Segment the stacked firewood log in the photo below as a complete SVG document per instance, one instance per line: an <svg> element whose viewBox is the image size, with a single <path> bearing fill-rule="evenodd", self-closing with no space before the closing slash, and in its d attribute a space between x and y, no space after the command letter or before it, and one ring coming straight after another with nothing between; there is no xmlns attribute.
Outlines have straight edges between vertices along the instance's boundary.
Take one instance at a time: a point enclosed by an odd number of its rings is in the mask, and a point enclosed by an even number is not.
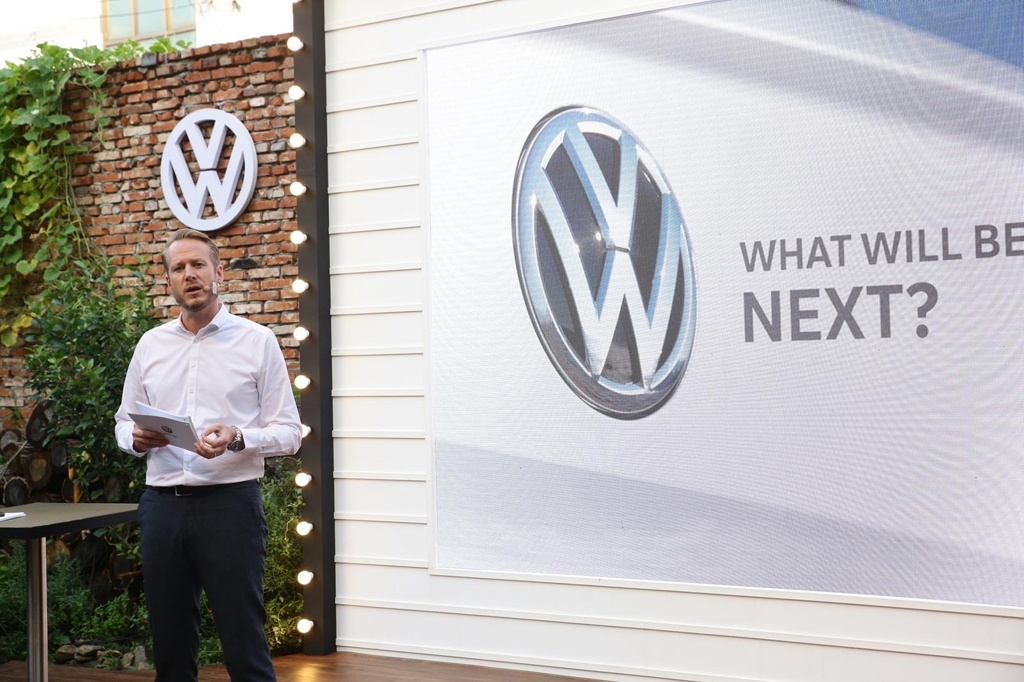
<svg viewBox="0 0 1024 682"><path fill-rule="evenodd" d="M69 455L78 444L74 441L57 441L44 446L52 414L43 403L34 409L25 425L24 434L17 428L6 428L0 431L0 508L34 503L89 502L83 498L82 488L69 465ZM52 564L58 555L73 555L78 561L84 573L92 576L94 594L101 597L111 595L115 589L124 589L141 574L133 561L117 555L106 539L88 531L55 537L47 545L47 562ZM119 501L125 490L124 481L117 476L104 482L103 495L95 501Z"/></svg>
<svg viewBox="0 0 1024 682"><path fill-rule="evenodd" d="M44 440L52 414L44 404L33 410L25 426L24 435L15 428L4 429L0 434L0 485L2 489L2 505L7 506L16 506L33 502L77 501L76 490L80 496L80 489L75 483L68 466L68 455L73 443L61 440L44 447Z"/></svg>

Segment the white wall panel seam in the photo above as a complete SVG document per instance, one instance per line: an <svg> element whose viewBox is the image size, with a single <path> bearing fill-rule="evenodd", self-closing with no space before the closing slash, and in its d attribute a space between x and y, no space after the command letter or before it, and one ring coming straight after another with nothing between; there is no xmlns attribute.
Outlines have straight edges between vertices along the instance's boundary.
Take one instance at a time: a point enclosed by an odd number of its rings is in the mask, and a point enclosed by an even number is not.
<svg viewBox="0 0 1024 682"><path fill-rule="evenodd" d="M419 136L402 136L392 138L363 142L358 142L341 145L328 145L328 155L334 154L355 151L375 149L381 149L398 146L417 144L419 140Z"/></svg>
<svg viewBox="0 0 1024 682"><path fill-rule="evenodd" d="M394 347L373 347L351 348L335 348L331 350L332 357L356 357L390 355L423 355L424 350L422 345L416 346Z"/></svg>
<svg viewBox="0 0 1024 682"><path fill-rule="evenodd" d="M362 265L335 267L329 269L330 275L337 275L390 272L417 270L422 269L422 263L418 261L416 262L390 263L371 265Z"/></svg>
<svg viewBox="0 0 1024 682"><path fill-rule="evenodd" d="M425 431L419 430L408 430L404 431L392 430L382 430L378 431L364 430L334 430L331 437L338 438L356 438L379 439L416 439L420 440L426 437Z"/></svg>
<svg viewBox="0 0 1024 682"><path fill-rule="evenodd" d="M345 555L335 555L334 560L336 564L348 564L389 567L424 569L428 569L428 562L424 560L400 559L367 556Z"/></svg>
<svg viewBox="0 0 1024 682"><path fill-rule="evenodd" d="M1002 618L1024 619L1024 610L1017 608L953 602L943 602L893 597L879 597L868 595L844 594L748 587L680 583L580 576L513 573L437 568L431 572L436 575L447 577L547 583L568 585L601 586L659 592L675 592L800 602L805 602L946 613L954 615L977 615Z"/></svg>
<svg viewBox="0 0 1024 682"><path fill-rule="evenodd" d="M574 582L560 581L555 577L545 577L535 576L530 580L501 580L503 584L524 583L536 583L570 589L577 588L585 590L612 590L625 591L644 590L650 593L663 593L663 598L669 598L673 595L713 596L730 597L753 601L760 597L751 595L732 595L706 592L695 589L645 588L641 585L622 584L622 581L611 581L604 579L594 579L588 582ZM464 571L459 571L458 577L446 573L455 572L435 568L430 571L430 581L449 579L454 582L471 582L474 578L465 576ZM960 613L946 611L941 614L956 619L960 616L977 617L972 613ZM820 601L820 603L841 608L850 604ZM809 601L807 600L777 598L772 601ZM871 609L884 610L884 606L871 605ZM901 610L911 611L920 609L906 608ZM885 615L880 613L878 617L884 619ZM952 647L966 649L969 647Z"/></svg>
<svg viewBox="0 0 1024 682"><path fill-rule="evenodd" d="M333 479L363 480L388 481L409 481L426 482L426 473L411 473L360 471L341 471L337 470L333 472Z"/></svg>
<svg viewBox="0 0 1024 682"><path fill-rule="evenodd" d="M425 395L425 388L388 388L384 389L366 388L348 388L346 389L333 389L331 393L332 397L365 397L369 398L378 397L421 397Z"/></svg>
<svg viewBox="0 0 1024 682"><path fill-rule="evenodd" d="M419 178L404 178L402 179L365 183L354 183L339 185L328 187L328 194L338 194L404 187L416 186L420 184Z"/></svg>
<svg viewBox="0 0 1024 682"><path fill-rule="evenodd" d="M402 524L423 525L427 524L427 516L378 514L350 512L337 512L333 515L335 520L344 521L359 521L381 523L391 523Z"/></svg>
<svg viewBox="0 0 1024 682"><path fill-rule="evenodd" d="M566 613L552 613L393 601L374 600L337 597L336 605L399 611L411 611L475 617L495 618L600 627L755 640L760 641L853 649L1000 663L1024 665L1024 655L1011 654L1002 652L961 649L886 641L866 640L766 630L751 630L684 623L579 616Z"/></svg>
<svg viewBox="0 0 1024 682"><path fill-rule="evenodd" d="M329 230L329 234L334 235L355 234L360 233L384 231L411 228L417 228L421 226L421 220L404 220L400 221L394 221L346 225L332 226Z"/></svg>
<svg viewBox="0 0 1024 682"><path fill-rule="evenodd" d="M418 97L417 93L410 93L387 97L368 100L356 101L342 104L330 105L326 109L328 114L387 106L395 104L409 103L417 101Z"/></svg>
<svg viewBox="0 0 1024 682"><path fill-rule="evenodd" d="M327 23L324 30L328 32L354 27L386 22L391 20L425 15L455 9L501 1L502 0L450 0L452 1L426 5L422 7L401 11L382 13L359 18Z"/></svg>
<svg viewBox="0 0 1024 682"><path fill-rule="evenodd" d="M362 306L340 307L331 307L330 312L331 316L365 315L416 312L422 312L423 308L422 304L401 304L398 305Z"/></svg>
<svg viewBox="0 0 1024 682"><path fill-rule="evenodd" d="M404 51L399 53L395 53L369 58L357 60L352 60L326 65L325 69L326 73L331 73L355 69L414 60L416 59L416 51Z"/></svg>
<svg viewBox="0 0 1024 682"><path fill-rule="evenodd" d="M398 643L351 639L340 637L335 640L341 651L387 653L391 655L405 657L409 654L415 654L430 660L469 662L497 662L511 664L539 672L555 672L559 674L586 673L591 677L596 674L604 675L603 679L671 680L675 682L771 682L764 679L680 672L666 670L597 664L589 662L534 657L501 655L487 652L448 648L415 646Z"/></svg>

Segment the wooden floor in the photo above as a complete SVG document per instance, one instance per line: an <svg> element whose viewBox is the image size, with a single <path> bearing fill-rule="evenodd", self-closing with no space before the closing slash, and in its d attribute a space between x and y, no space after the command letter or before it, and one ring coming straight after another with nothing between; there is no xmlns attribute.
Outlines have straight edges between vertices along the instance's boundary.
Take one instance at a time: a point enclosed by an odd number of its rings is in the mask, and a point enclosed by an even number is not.
<svg viewBox="0 0 1024 682"><path fill-rule="evenodd" d="M581 682L581 678L559 676L465 665L372 656L349 653L337 653L320 657L297 655L274 658L278 682L551 682ZM153 679L154 672L117 671L50 665L48 679L52 682L136 682ZM0 665L0 682L24 682L27 678L26 663L12 662ZM199 676L200 682L231 682L224 667L201 668Z"/></svg>

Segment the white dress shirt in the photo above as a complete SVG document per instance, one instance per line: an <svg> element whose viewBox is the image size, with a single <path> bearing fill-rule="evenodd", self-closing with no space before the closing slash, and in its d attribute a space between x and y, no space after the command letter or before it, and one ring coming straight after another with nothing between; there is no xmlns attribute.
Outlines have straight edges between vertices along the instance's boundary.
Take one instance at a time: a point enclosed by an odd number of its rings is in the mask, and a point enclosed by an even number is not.
<svg viewBox="0 0 1024 682"><path fill-rule="evenodd" d="M185 328L178 318L149 331L139 340L127 373L120 407L115 417L118 446L127 453L148 458L146 483L150 486L203 485L239 482L263 477L264 457L295 454L301 443L301 426L283 355L273 332L263 326L231 314L222 306L212 321L195 335ZM217 422L239 427L243 433L245 449L208 459L173 445L151 449L147 454L134 451L132 432L134 423L127 413L138 412L137 402L177 415L191 417L198 434Z"/></svg>

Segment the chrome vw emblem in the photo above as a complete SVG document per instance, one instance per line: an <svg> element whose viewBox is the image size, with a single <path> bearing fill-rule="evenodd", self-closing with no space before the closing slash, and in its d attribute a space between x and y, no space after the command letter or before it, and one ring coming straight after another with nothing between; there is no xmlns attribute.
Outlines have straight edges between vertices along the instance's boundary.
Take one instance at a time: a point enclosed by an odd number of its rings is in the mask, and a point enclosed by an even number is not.
<svg viewBox="0 0 1024 682"><path fill-rule="evenodd" d="M520 284L537 333L548 356L564 380L588 405L609 416L625 419L641 418L659 409L674 392L687 366L695 330L695 283L688 235L675 197L652 155L625 126L606 114L587 108L570 108L552 112L535 126L523 149L516 174L513 209L513 234Z"/></svg>
<svg viewBox="0 0 1024 682"><path fill-rule="evenodd" d="M191 112L175 126L166 142L161 163L161 184L165 200L173 214L186 226L200 231L213 231L224 227L235 221L247 207L255 188L257 176L257 157L255 145L249 132L241 121L229 113L214 108ZM233 135L233 142L222 179L220 166L229 130ZM187 137L198 173L194 173L181 147ZM203 131L212 122L208 140Z"/></svg>

